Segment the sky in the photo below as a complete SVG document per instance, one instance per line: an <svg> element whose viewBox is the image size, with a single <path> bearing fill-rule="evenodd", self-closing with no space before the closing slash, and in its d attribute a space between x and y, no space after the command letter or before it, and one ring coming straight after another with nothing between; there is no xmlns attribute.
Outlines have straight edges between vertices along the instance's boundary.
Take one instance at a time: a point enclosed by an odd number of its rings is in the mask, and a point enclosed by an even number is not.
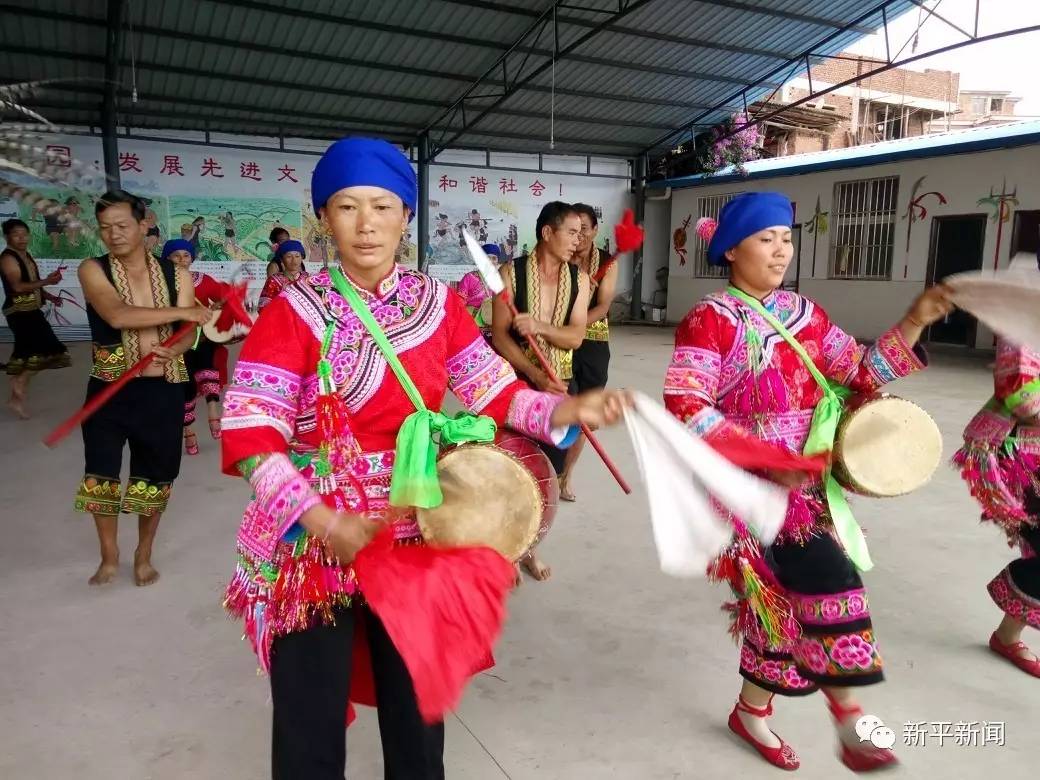
<svg viewBox="0 0 1040 780"><path fill-rule="evenodd" d="M905 67L920 71L930 68L960 72L960 89L987 89L1008 91L1022 99L1016 110L1017 115L1040 117L1040 30L968 46L917 61ZM965 36L937 18L917 8L889 24L889 39L893 54L912 39L920 23L917 52L921 53L964 40ZM979 36L1022 27L1040 25L1040 0L980 0ZM928 0L925 4L951 22L972 33L975 22L976 0ZM885 58L885 40L883 34L874 34L848 48L853 53ZM902 56L909 56L913 43L907 44Z"/></svg>

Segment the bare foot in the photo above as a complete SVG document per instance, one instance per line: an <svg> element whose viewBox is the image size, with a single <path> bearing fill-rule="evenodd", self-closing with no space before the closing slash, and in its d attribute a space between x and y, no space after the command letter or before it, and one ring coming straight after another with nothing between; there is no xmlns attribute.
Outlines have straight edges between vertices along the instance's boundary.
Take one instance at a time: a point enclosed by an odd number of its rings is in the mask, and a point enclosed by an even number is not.
<svg viewBox="0 0 1040 780"><path fill-rule="evenodd" d="M109 584L114 580L118 572L118 562L112 563L102 562L99 566L95 574L88 581L89 585L94 586Z"/></svg>
<svg viewBox="0 0 1040 780"><path fill-rule="evenodd" d="M547 581L551 576L551 571L550 567L544 564L534 553L530 553L521 560L521 565L533 579L540 582Z"/></svg>
<svg viewBox="0 0 1040 780"><path fill-rule="evenodd" d="M151 564L150 560L143 558L139 554L135 554L134 571L134 579L135 585L142 587L154 584L159 578L159 573Z"/></svg>
<svg viewBox="0 0 1040 780"><path fill-rule="evenodd" d="M19 390L12 385L10 396L6 406L20 419L24 420L29 419L30 416L25 406L25 394L24 390Z"/></svg>
<svg viewBox="0 0 1040 780"><path fill-rule="evenodd" d="M561 481L560 488L560 500L567 502L576 502L576 496L570 491L569 484Z"/></svg>
<svg viewBox="0 0 1040 780"><path fill-rule="evenodd" d="M27 420L31 418L23 403L12 398L12 399L7 402L8 407L16 417L22 420Z"/></svg>
<svg viewBox="0 0 1040 780"><path fill-rule="evenodd" d="M521 586L523 582L523 576L521 566L519 562L514 565L515 570L514 575L514 580L513 587L517 588Z"/></svg>

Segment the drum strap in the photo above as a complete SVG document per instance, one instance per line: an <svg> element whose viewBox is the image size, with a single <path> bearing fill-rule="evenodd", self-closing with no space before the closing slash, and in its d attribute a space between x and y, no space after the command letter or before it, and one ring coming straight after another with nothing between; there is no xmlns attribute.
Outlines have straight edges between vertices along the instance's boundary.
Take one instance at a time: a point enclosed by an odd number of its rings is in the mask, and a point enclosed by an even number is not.
<svg viewBox="0 0 1040 780"><path fill-rule="evenodd" d="M830 382L822 373L803 347L783 324L757 300L731 285L728 289L729 293L743 302L765 319L798 355L823 392L823 396L815 408L808 437L802 454L809 456L832 451L838 427L844 408L844 402L850 393L849 389L839 384ZM854 517L841 487L829 468L824 476L824 484L828 507L832 522L838 537L850 559L860 571L869 571L873 565L863 533Z"/></svg>
<svg viewBox="0 0 1040 780"><path fill-rule="evenodd" d="M398 357L393 346L356 290L347 281L339 267L333 265L328 271L334 286L366 328L381 351L417 411L406 418L399 431L396 443L395 460L391 479L390 504L399 507L435 508L444 501L437 477L437 459L439 443L452 445L467 442L490 442L495 439L496 423L489 417L462 412L451 418L427 408L420 393Z"/></svg>

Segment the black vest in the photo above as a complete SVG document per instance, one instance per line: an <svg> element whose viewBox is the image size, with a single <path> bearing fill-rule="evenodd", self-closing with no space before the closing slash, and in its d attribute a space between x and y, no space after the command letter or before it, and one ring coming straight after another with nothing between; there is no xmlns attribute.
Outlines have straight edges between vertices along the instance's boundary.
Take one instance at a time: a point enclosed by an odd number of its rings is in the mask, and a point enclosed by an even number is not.
<svg viewBox="0 0 1040 780"><path fill-rule="evenodd" d="M98 314L88 301L86 301L86 312L91 334L91 339L94 344L108 346L122 344L121 331L111 325ZM167 289L171 306L177 306L176 267L170 260L158 260ZM113 276L110 256L106 254L94 259L102 268L109 282L116 288ZM173 323L173 329L180 327L180 323Z"/></svg>

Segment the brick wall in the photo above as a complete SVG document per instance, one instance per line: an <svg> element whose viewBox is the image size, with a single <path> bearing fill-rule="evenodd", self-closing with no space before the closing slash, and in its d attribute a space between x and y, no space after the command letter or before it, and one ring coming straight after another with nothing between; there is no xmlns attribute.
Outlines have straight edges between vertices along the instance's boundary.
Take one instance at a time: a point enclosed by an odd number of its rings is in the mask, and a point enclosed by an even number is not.
<svg viewBox="0 0 1040 780"><path fill-rule="evenodd" d="M861 83L862 87L874 90L906 94L912 96L937 100L955 100L959 90L959 74L948 71L929 69L922 72L899 68L871 76ZM871 70L884 61L861 57L859 62L846 59L829 59L813 66L811 72L812 78L833 84L846 81ZM842 57L853 57L856 55L843 54Z"/></svg>

